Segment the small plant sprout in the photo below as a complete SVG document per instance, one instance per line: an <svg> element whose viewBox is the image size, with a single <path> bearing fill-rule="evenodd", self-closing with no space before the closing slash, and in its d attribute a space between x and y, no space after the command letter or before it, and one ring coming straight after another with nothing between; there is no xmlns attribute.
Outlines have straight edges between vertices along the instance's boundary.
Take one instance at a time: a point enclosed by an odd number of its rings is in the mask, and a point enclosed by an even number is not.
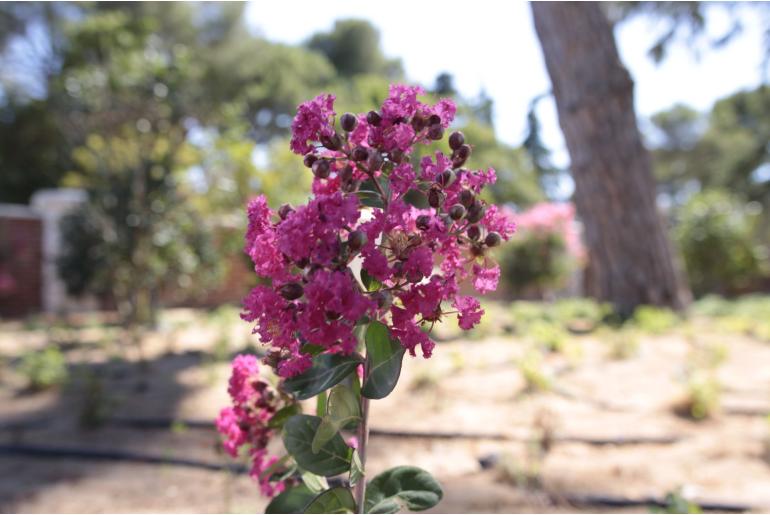
<svg viewBox="0 0 770 515"><path fill-rule="evenodd" d="M267 508L267 513L393 513L406 510L419 511L434 507L443 497L441 486L428 472L409 464L373 474L366 466L370 402L388 396L397 385L404 355L431 357L435 346L430 334L435 325L451 315L465 332L478 325L484 312L476 297L460 294L460 284L467 280L480 294L495 290L501 271L488 252L512 235L515 227L508 214L483 199L482 189L496 180L494 169L473 170L466 167L473 147L460 132L449 133L450 154L439 151L413 162L411 155L416 145L429 145L445 138L456 111L453 101L444 99L431 106L418 100L422 88L393 85L381 108L365 113L336 115L333 95L323 94L300 105L292 124L291 150L300 155L313 176L312 197L304 206L282 206L274 212L263 195L249 202L245 248L261 281L245 299L241 318L254 324L254 331L269 349L261 363L273 370L281 382L275 385L266 380L256 356L236 356L229 386L232 405L221 411L217 424L228 453L235 457L244 448L252 461L251 475L259 484L263 494L274 498ZM302 401L316 398L316 415L302 413ZM285 451L274 455L269 443L280 436Z"/></svg>

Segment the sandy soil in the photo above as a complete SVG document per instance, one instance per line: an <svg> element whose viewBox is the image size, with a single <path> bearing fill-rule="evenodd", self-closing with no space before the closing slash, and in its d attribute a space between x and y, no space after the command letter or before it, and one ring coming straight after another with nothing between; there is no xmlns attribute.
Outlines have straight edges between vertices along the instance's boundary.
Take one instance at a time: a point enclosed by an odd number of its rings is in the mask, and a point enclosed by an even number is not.
<svg viewBox="0 0 770 515"><path fill-rule="evenodd" d="M606 344L594 335L573 338L583 353L578 360L548 354L542 369L553 378L554 391L528 393L515 363L525 349L524 340L499 334L479 341L456 340L440 344L432 360L407 359L399 387L390 397L372 404L373 429L439 432L502 433L508 440L477 438L450 439L396 438L374 434L370 443L368 470L375 472L397 464L415 464L433 472L444 485L446 496L434 512L525 512L616 511L620 508L574 504L577 498L599 495L631 498L660 497L680 487L700 501L747 504L757 511L770 511L770 463L765 455L770 425L762 413L770 411L770 345L737 336L719 336L730 354L717 371L723 388L722 411L710 420L697 422L675 415L672 408L681 395L692 342L677 330L665 335L642 337L638 354L627 360L609 360ZM86 430L80 424L85 409L99 407L109 417L166 417L210 421L226 402L227 363L213 360L210 353L222 327L197 323L189 312L178 312L179 318L191 317L192 322L166 326L163 331L147 335L144 350L148 365L145 375L137 374L136 350L119 351L111 342L115 335L98 328L54 332L22 329L17 323L0 326L0 445L18 444L129 451L222 464L231 462L218 450L217 435L209 428L138 429L114 423ZM247 477L189 467L71 459L37 459L0 454L0 512L260 512L266 503ZM41 347L53 338L64 344L73 379L64 387L39 393L24 392L14 367L24 349ZM677 437L676 442L598 446L579 440L618 437ZM240 348L248 339L248 327L228 328L231 348ZM479 459L497 456L498 465L484 471ZM522 471L529 471L530 481L524 485ZM649 512L643 505L625 511ZM551 445L543 453L543 434Z"/></svg>

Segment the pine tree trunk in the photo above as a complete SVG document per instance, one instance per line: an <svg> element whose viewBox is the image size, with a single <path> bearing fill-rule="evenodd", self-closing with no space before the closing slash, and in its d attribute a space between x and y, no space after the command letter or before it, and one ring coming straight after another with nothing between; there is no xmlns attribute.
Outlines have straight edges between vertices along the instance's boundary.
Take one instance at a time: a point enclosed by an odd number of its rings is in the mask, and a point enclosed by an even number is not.
<svg viewBox="0 0 770 515"><path fill-rule="evenodd" d="M612 304L623 314L628 314L641 303L682 309L689 300L689 292L682 284L662 219L657 209L650 157L641 140L634 111L632 79L620 60L611 26L596 2L531 2L535 27L541 44L558 111L559 120L571 158L571 170L575 185L574 197L578 214L584 224L589 257L587 293Z"/></svg>

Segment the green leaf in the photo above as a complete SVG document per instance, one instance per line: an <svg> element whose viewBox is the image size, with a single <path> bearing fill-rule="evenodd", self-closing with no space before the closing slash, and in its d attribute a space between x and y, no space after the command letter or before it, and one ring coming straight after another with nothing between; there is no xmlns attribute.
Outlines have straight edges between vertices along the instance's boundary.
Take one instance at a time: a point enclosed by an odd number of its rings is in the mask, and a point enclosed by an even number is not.
<svg viewBox="0 0 770 515"><path fill-rule="evenodd" d="M314 358L312 367L302 374L285 380L283 384L283 390L292 393L300 400L306 400L336 385L354 370L360 361L354 357L338 355L322 354Z"/></svg>
<svg viewBox="0 0 770 515"><path fill-rule="evenodd" d="M395 513L408 509L414 511L420 511L428 509L434 506L441 500L443 493L441 486L428 472L417 467L407 466L403 466L390 469L378 475L369 482L366 489L365 502L365 513Z"/></svg>
<svg viewBox="0 0 770 515"><path fill-rule="evenodd" d="M384 208L384 204L381 197L378 192L374 191L366 190L360 190L356 192L356 193L359 198L360 203L365 206L369 207L380 208Z"/></svg>
<svg viewBox="0 0 770 515"><path fill-rule="evenodd" d="M319 493L329 488L326 478L322 476L317 475L307 471L303 471L301 475L302 480L305 486L314 493Z"/></svg>
<svg viewBox="0 0 770 515"><path fill-rule="evenodd" d="M275 413L268 423L268 427L275 429L279 429L282 428L288 418L297 414L301 413L301 406L298 404L291 404L286 406Z"/></svg>
<svg viewBox="0 0 770 515"><path fill-rule="evenodd" d="M380 399L389 395L394 388L399 378L405 351L398 341L390 336L388 329L382 322L375 321L370 323L365 336L368 366L368 373L362 388L362 395L371 399Z"/></svg>
<svg viewBox="0 0 770 515"><path fill-rule="evenodd" d="M364 479L365 474L363 465L360 459L360 456L357 450L354 450L352 456L352 460L349 478L350 485L352 486Z"/></svg>
<svg viewBox="0 0 770 515"><path fill-rule="evenodd" d="M308 343L303 345L300 350L303 354L309 354L312 356L316 356L322 353L325 349L325 347L318 345Z"/></svg>
<svg viewBox="0 0 770 515"><path fill-rule="evenodd" d="M314 498L316 494L303 484L288 489L272 499L265 509L265 514L288 514L303 513L305 508Z"/></svg>
<svg viewBox="0 0 770 515"><path fill-rule="evenodd" d="M321 418L308 415L296 415L287 421L284 427L284 434L283 439L286 449L292 456L300 467L315 474L326 476L337 475L349 470L351 461L351 448L347 446L340 435L336 434L315 453L312 449L312 442L321 422Z"/></svg>
<svg viewBox="0 0 770 515"><path fill-rule="evenodd" d="M382 285L378 280L370 275L366 270L362 268L360 274L362 283L366 289L366 290L370 292L379 290Z"/></svg>
<svg viewBox="0 0 770 515"><path fill-rule="evenodd" d="M324 416L321 421L311 443L311 451L314 453L318 453L320 449L336 435L338 434L340 428L338 424L327 416Z"/></svg>
<svg viewBox="0 0 770 515"><path fill-rule="evenodd" d="M402 198L406 203L411 205L420 209L427 209L429 206L430 208L427 197L424 193L419 190L415 189L411 189L405 193Z"/></svg>
<svg viewBox="0 0 770 515"><path fill-rule="evenodd" d="M316 398L316 415L322 417L323 417L326 412L326 406L327 396L325 391L320 392Z"/></svg>
<svg viewBox="0 0 770 515"><path fill-rule="evenodd" d="M344 385L337 385L330 391L326 408L326 413L321 422L312 443L311 447L313 452L318 452L318 450L345 426L360 420L360 409L357 397L350 388Z"/></svg>
<svg viewBox="0 0 770 515"><path fill-rule="evenodd" d="M304 513L323 514L355 513L356 508L354 499L350 489L343 487L335 487L319 494L309 503L305 509Z"/></svg>

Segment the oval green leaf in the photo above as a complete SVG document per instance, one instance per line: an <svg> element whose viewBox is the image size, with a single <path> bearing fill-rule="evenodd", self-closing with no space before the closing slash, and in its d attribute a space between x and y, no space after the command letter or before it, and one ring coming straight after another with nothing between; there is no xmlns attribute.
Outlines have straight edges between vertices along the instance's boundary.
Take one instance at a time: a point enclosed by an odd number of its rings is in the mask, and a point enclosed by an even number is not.
<svg viewBox="0 0 770 515"><path fill-rule="evenodd" d="M305 508L314 498L316 494L303 484L288 489L272 499L265 509L265 514L295 514L304 513Z"/></svg>
<svg viewBox="0 0 770 515"><path fill-rule="evenodd" d="M407 466L403 466L390 469L378 475L367 484L365 499L365 513L396 513L405 509L420 511L428 509L436 505L443 496L443 491L439 483L426 471L417 467Z"/></svg>
<svg viewBox="0 0 770 515"><path fill-rule="evenodd" d="M306 400L336 385L352 372L361 361L351 356L322 354L313 358L313 366L302 374L285 380L283 384L283 389L288 392L294 394L297 399Z"/></svg>
<svg viewBox="0 0 770 515"><path fill-rule="evenodd" d="M306 507L304 513L321 514L355 513L355 501L349 488L341 487L336 487L325 491L314 498Z"/></svg>
<svg viewBox="0 0 770 515"><path fill-rule="evenodd" d="M388 329L385 325L377 321L373 321L368 326L365 337L365 342L367 351L368 371L367 376L362 388L362 395L371 399L381 399L390 394L395 387L399 378L405 351L398 341L390 336Z"/></svg>
<svg viewBox="0 0 770 515"><path fill-rule="evenodd" d="M348 471L351 463L351 448L347 446L341 436L337 433L314 453L312 449L312 443L321 422L321 418L308 415L295 415L285 423L283 440L286 449L302 469L323 476L333 476Z"/></svg>

